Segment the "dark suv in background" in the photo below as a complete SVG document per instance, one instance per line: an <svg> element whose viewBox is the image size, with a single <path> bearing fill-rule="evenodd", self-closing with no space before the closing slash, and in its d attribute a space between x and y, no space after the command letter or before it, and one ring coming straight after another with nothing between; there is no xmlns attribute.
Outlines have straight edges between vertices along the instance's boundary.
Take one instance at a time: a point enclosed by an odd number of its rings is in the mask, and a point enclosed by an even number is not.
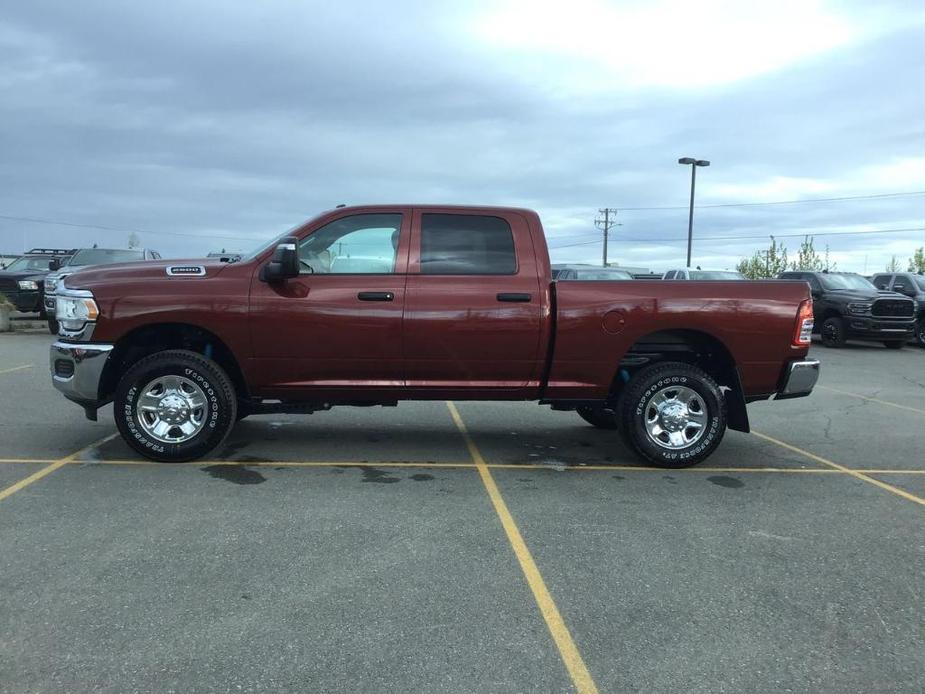
<svg viewBox="0 0 925 694"><path fill-rule="evenodd" d="M148 260L157 260L162 257L158 252L148 249L120 249L87 248L74 251L72 256L57 271L47 275L44 279L44 307L48 322L49 333L57 334L59 327L55 316L56 304L55 293L57 285L66 277L85 267Z"/></svg>
<svg viewBox="0 0 925 694"><path fill-rule="evenodd" d="M55 270L73 255L74 250L60 249L34 248L11 262L0 272L0 294L5 295L15 306L18 311L30 313L37 312L44 319L45 313L43 294L44 279L50 272Z"/></svg>
<svg viewBox="0 0 925 694"><path fill-rule="evenodd" d="M881 342L888 348L901 349L914 334L916 302L906 296L893 292L878 290L870 281L858 274L833 272L789 271L778 274L778 279L806 281L810 286L814 304L814 332L820 334L823 345L830 347L842 347L848 339Z"/></svg>
<svg viewBox="0 0 925 694"><path fill-rule="evenodd" d="M920 346L925 347L925 275L908 272L882 273L873 275L872 282L877 289L895 292L911 298L916 304L915 340Z"/></svg>

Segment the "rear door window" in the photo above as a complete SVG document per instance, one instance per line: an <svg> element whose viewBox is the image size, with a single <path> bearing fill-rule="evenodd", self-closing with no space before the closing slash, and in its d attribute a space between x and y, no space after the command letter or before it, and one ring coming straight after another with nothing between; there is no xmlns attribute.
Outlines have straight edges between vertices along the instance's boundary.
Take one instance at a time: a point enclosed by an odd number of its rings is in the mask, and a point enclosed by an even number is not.
<svg viewBox="0 0 925 694"><path fill-rule="evenodd" d="M421 252L420 265L422 274L441 275L505 275L516 274L517 266L513 235L510 225L503 218L492 216L426 213L422 215L421 232Z"/></svg>
<svg viewBox="0 0 925 694"><path fill-rule="evenodd" d="M872 281L875 286L878 289L884 290L889 289L891 279L891 275L887 274L881 274L874 277Z"/></svg>

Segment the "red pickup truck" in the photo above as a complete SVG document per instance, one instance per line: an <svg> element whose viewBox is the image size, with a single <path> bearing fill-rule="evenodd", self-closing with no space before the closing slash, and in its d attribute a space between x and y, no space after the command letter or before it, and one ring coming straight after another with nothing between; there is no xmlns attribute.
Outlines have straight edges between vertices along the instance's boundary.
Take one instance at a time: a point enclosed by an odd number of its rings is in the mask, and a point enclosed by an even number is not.
<svg viewBox="0 0 925 694"><path fill-rule="evenodd" d="M707 458L719 444L727 427L748 432L747 401L808 395L817 381L819 362L806 358L813 324L811 297L806 282L553 281L544 234L538 214L524 208L383 205L339 208L318 216L242 258L132 263L87 269L71 274L57 293L60 336L50 349L53 384L95 420L98 408L112 400L117 427L129 445L142 455L161 461L190 461L208 453L223 441L237 420L254 413L323 411L338 405L394 405L400 400L534 400L558 410L574 411L593 426L615 430L646 462L665 467L686 467Z"/></svg>

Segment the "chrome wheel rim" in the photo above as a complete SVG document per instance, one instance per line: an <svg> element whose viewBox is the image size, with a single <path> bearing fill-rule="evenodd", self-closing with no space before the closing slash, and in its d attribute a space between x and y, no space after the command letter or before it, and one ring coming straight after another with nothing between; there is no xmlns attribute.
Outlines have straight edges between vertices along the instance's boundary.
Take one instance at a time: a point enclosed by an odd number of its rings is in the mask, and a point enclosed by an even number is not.
<svg viewBox="0 0 925 694"><path fill-rule="evenodd" d="M195 437L205 426L207 411L207 399L203 390L191 380L177 375L165 375L150 381L142 390L135 407L137 421L144 432L152 438L162 443L183 443Z"/></svg>
<svg viewBox="0 0 925 694"><path fill-rule="evenodd" d="M682 449L694 444L704 436L708 417L706 405L702 397L694 390L685 386L670 386L657 391L646 404L644 411L645 427L649 439L658 446L672 450Z"/></svg>

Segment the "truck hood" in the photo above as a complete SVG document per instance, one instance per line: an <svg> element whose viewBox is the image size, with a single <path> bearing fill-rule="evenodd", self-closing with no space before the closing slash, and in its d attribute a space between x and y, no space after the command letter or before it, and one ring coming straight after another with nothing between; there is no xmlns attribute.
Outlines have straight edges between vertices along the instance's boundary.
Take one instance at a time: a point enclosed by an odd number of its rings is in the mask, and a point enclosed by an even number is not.
<svg viewBox="0 0 925 694"><path fill-rule="evenodd" d="M167 280L181 281L185 279L203 280L216 276L230 264L219 259L207 259L197 258L188 260L152 261L143 261L97 266L62 268L58 274L64 278L64 286L69 289L91 289L95 285L124 281Z"/></svg>
<svg viewBox="0 0 925 694"><path fill-rule="evenodd" d="M885 298L896 299L909 299L904 295L892 291L850 289L851 290L825 290L833 296L849 301L872 301Z"/></svg>

